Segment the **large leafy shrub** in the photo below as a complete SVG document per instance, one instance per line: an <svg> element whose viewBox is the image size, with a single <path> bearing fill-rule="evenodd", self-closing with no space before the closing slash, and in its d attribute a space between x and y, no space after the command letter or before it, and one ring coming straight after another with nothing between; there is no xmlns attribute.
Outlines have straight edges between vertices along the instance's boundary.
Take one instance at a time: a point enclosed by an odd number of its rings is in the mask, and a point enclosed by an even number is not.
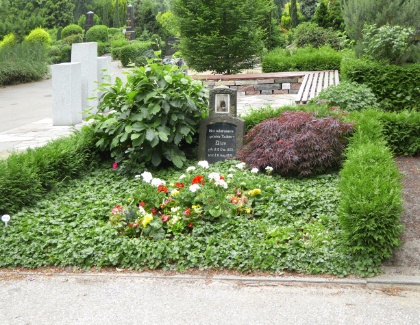
<svg viewBox="0 0 420 325"><path fill-rule="evenodd" d="M338 106L342 109L348 111L359 110L364 109L370 107L378 107L377 98L368 86L354 82L348 82L344 81L334 86L330 86L322 90L315 98L311 99L311 102L323 101L327 101L330 105Z"/></svg>
<svg viewBox="0 0 420 325"><path fill-rule="evenodd" d="M323 172L329 169L337 167L341 163L343 151L347 142L346 137L352 133L353 129L352 125L330 117L316 118L314 114L306 112L285 112L278 117L266 120L256 126L248 132L244 138L244 145L237 154L237 158L245 162L250 166L262 169L270 165L278 173L282 175L293 175L306 176Z"/></svg>
<svg viewBox="0 0 420 325"><path fill-rule="evenodd" d="M28 36L25 37L25 41L33 43L38 42L45 45L50 45L51 43L51 38L49 34L45 29L41 28L36 28L30 32Z"/></svg>
<svg viewBox="0 0 420 325"><path fill-rule="evenodd" d="M299 24L293 31L293 35L294 41L297 47L301 47L310 46L318 48L325 45L328 45L337 50L342 47L342 41L337 32L330 29L326 29L321 27L314 23L307 22Z"/></svg>
<svg viewBox="0 0 420 325"><path fill-rule="evenodd" d="M79 34L83 35L84 31L83 31L82 27L79 26L75 24L70 24L62 29L61 33L61 37L62 39L75 34Z"/></svg>
<svg viewBox="0 0 420 325"><path fill-rule="evenodd" d="M86 33L86 41L91 42L107 42L108 40L108 27L104 25L98 25L91 27Z"/></svg>
<svg viewBox="0 0 420 325"><path fill-rule="evenodd" d="M150 61L149 65L145 67L140 67L127 76L127 81L125 85L118 77L115 85L104 85L103 94L98 110L98 114L94 115L96 133L100 139L97 144L102 150L109 150L116 161L122 165L122 169L128 172L137 171L141 166L148 165L158 166L165 161L173 163L176 167L182 167L185 161L185 154L182 150L183 143L191 143L198 130L200 120L204 117L207 111L207 98L203 87L200 82L191 79L175 66L165 65L159 62ZM110 109L112 111L105 116L101 113Z"/></svg>
<svg viewBox="0 0 420 325"><path fill-rule="evenodd" d="M376 96L379 102L381 108L391 111L397 111L405 109L418 109L420 105L420 64L401 65L403 66L382 64L377 62L346 57L342 61L340 71L342 79L367 85L373 92Z"/></svg>
<svg viewBox="0 0 420 325"><path fill-rule="evenodd" d="M15 44L16 42L16 37L14 33L10 33L6 35L5 35L2 41L0 41L0 51L1 49L1 48L6 46Z"/></svg>
<svg viewBox="0 0 420 325"><path fill-rule="evenodd" d="M286 49L278 48L271 51L264 55L262 61L262 68L263 72L310 71L333 70L338 70L343 56L343 51L337 51L328 46L324 46L320 48L307 47L294 49Z"/></svg>
<svg viewBox="0 0 420 325"><path fill-rule="evenodd" d="M153 47L153 43L149 41L143 41L145 42L136 41L138 42L133 42L132 44L125 46L120 49L119 57L121 61L121 64L125 67L129 65L131 63L135 63L136 59L143 56L148 56L146 57L150 58L154 57ZM144 53L147 52L149 53Z"/></svg>
<svg viewBox="0 0 420 325"><path fill-rule="evenodd" d="M363 261L372 260L376 266L384 259L391 257L393 249L399 245L399 239L402 229L400 222L400 215L402 211L402 206L400 176L392 155L386 146L381 133L381 124L375 117L376 111L364 111L363 114L359 114L357 128L346 153L346 160L340 173L340 182L339 186L341 193L339 212L340 225L343 230L343 236L349 252Z"/></svg>
<svg viewBox="0 0 420 325"><path fill-rule="evenodd" d="M392 26L387 24L378 28L376 25L366 25L362 32L363 34L363 39L362 41L364 54L368 56L369 58L380 61L385 61L392 64L398 64L402 63L407 59L406 54L410 53L409 49L411 45L411 40L415 31L413 28L409 28L398 26Z"/></svg>

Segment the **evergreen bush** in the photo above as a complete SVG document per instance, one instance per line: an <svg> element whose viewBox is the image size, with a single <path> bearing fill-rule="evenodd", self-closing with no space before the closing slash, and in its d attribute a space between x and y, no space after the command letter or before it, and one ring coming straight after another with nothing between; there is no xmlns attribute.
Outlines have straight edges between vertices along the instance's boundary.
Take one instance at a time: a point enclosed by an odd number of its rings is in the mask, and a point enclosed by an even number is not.
<svg viewBox="0 0 420 325"><path fill-rule="evenodd" d="M62 29L61 34L61 38L63 39L71 35L80 34L83 36L84 31L83 31L82 27L79 26L75 24L70 24Z"/></svg>
<svg viewBox="0 0 420 325"><path fill-rule="evenodd" d="M28 36L24 37L27 42L35 43L33 42L38 42L45 45L50 45L51 43L51 38L49 34L45 29L41 28L35 28L30 32Z"/></svg>
<svg viewBox="0 0 420 325"><path fill-rule="evenodd" d="M108 42L108 27L104 25L96 25L92 27L86 32L86 41L89 42Z"/></svg>

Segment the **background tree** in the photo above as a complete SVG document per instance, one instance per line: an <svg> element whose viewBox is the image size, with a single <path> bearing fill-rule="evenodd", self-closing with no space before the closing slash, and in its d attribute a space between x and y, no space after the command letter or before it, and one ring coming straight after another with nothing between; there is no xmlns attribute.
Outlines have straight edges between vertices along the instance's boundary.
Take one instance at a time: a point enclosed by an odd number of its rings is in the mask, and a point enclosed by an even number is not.
<svg viewBox="0 0 420 325"><path fill-rule="evenodd" d="M299 24L298 17L297 0L291 0L290 11L291 20L292 28L294 28Z"/></svg>
<svg viewBox="0 0 420 325"><path fill-rule="evenodd" d="M301 7L301 11L302 13L305 17L307 21L310 21L312 18L315 12L318 5L318 0L300 0Z"/></svg>
<svg viewBox="0 0 420 325"><path fill-rule="evenodd" d="M70 24L74 21L73 10L75 5L69 0L56 0L54 1L46 1L43 7L43 15L45 18L45 23L44 27L49 28L60 27L64 27Z"/></svg>
<svg viewBox="0 0 420 325"><path fill-rule="evenodd" d="M349 37L354 40L360 41L362 38L362 32L365 23L368 24L375 24L378 28L386 24L393 25L398 25L406 27L411 27L417 30L420 30L420 21L419 17L420 9L420 0L377 0L373 1L369 0L343 0L343 17L345 24L345 29Z"/></svg>
<svg viewBox="0 0 420 325"><path fill-rule="evenodd" d="M202 0L191 1L187 0L174 0L173 9L179 20L181 36L180 48L189 66L198 71L210 70L219 73L235 73L253 65L253 57L260 54L263 48L263 37L265 32L261 26L270 14L272 7L272 0L244 0L240 1L230 0L216 0L212 1Z"/></svg>
<svg viewBox="0 0 420 325"><path fill-rule="evenodd" d="M113 13L113 27L116 28L121 27L121 25L119 15L119 2L120 1L116 0L114 4Z"/></svg>
<svg viewBox="0 0 420 325"><path fill-rule="evenodd" d="M313 22L317 23L320 26L326 28L332 28L335 30L339 30L344 31L344 23L342 9L342 5L340 0L321 0L320 4L317 8L313 17Z"/></svg>

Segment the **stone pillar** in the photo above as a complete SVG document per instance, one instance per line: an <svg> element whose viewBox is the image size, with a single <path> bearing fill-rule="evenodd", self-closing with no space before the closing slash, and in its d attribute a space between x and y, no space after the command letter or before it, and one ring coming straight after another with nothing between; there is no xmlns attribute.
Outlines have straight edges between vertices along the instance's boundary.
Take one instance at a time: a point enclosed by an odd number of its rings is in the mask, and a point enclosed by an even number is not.
<svg viewBox="0 0 420 325"><path fill-rule="evenodd" d="M82 95L82 109L85 109L90 106L96 109L98 104L97 95L97 84L96 82L98 74L97 73L97 42L90 42L86 43L76 43L72 44L71 62L81 62L81 73ZM96 97L93 99L88 99L92 97ZM87 117L84 114L83 117Z"/></svg>
<svg viewBox="0 0 420 325"><path fill-rule="evenodd" d="M111 77L110 71L111 59L110 55L105 57L98 57L97 60L97 79L98 85L104 82L106 83L111 82ZM98 102L103 93L102 92L98 91L97 98L98 96Z"/></svg>
<svg viewBox="0 0 420 325"><path fill-rule="evenodd" d="M134 40L136 39L134 27L134 16L133 9L132 5L128 5L127 10L126 30L125 35L126 33L126 38L129 40Z"/></svg>
<svg viewBox="0 0 420 325"><path fill-rule="evenodd" d="M77 124L82 122L82 111L81 78L81 63L63 63L61 64L52 65L52 99L53 121L53 126L67 126Z"/></svg>

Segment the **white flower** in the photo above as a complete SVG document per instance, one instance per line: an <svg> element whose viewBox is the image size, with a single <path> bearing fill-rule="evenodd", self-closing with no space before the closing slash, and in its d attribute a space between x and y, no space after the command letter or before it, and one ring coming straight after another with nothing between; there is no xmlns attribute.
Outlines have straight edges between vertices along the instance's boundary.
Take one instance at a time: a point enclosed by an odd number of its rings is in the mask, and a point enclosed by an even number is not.
<svg viewBox="0 0 420 325"><path fill-rule="evenodd" d="M141 177L141 175L135 175L135 177L136 179Z"/></svg>
<svg viewBox="0 0 420 325"><path fill-rule="evenodd" d="M167 183L163 180L158 178L153 178L151 181L151 185L157 187L160 185L164 185Z"/></svg>
<svg viewBox="0 0 420 325"><path fill-rule="evenodd" d="M258 173L259 171L259 169L257 168L252 168L251 171L251 173Z"/></svg>
<svg viewBox="0 0 420 325"><path fill-rule="evenodd" d="M171 213L175 213L180 210L180 209L179 205L178 207L172 207L171 209Z"/></svg>
<svg viewBox="0 0 420 325"><path fill-rule="evenodd" d="M147 213L143 207L141 206L139 206L139 213L140 215L144 215L147 214Z"/></svg>
<svg viewBox="0 0 420 325"><path fill-rule="evenodd" d="M236 165L237 168L242 170L242 168L243 170L246 164L243 162L239 163Z"/></svg>
<svg viewBox="0 0 420 325"><path fill-rule="evenodd" d="M215 184L217 186L219 186L226 189L228 188L228 184L223 180L219 179L219 181L216 181Z"/></svg>
<svg viewBox="0 0 420 325"><path fill-rule="evenodd" d="M187 175L183 174L178 178L181 180L186 177L186 176Z"/></svg>
<svg viewBox="0 0 420 325"><path fill-rule="evenodd" d="M196 168L193 166L191 166L186 169L187 172L194 171Z"/></svg>
<svg viewBox="0 0 420 325"><path fill-rule="evenodd" d="M190 191L194 193L195 192L200 189L200 188L199 184L192 184L189 188Z"/></svg>
<svg viewBox="0 0 420 325"><path fill-rule="evenodd" d="M215 172L213 172L209 174L208 177L210 179L214 180L216 183L219 179L220 181L220 174Z"/></svg>
<svg viewBox="0 0 420 325"><path fill-rule="evenodd" d="M227 177L229 178L233 178L233 174L228 174Z"/></svg>
<svg viewBox="0 0 420 325"><path fill-rule="evenodd" d="M268 166L264 169L268 172L274 171L273 170L273 168L269 166Z"/></svg>
<svg viewBox="0 0 420 325"><path fill-rule="evenodd" d="M207 169L209 168L209 164L208 162L204 160L205 161L200 161L198 162L198 166L203 167L201 168Z"/></svg>
<svg viewBox="0 0 420 325"><path fill-rule="evenodd" d="M152 181L153 177L151 173L149 172L144 172L141 174L141 178L142 177L144 182L149 183Z"/></svg>

